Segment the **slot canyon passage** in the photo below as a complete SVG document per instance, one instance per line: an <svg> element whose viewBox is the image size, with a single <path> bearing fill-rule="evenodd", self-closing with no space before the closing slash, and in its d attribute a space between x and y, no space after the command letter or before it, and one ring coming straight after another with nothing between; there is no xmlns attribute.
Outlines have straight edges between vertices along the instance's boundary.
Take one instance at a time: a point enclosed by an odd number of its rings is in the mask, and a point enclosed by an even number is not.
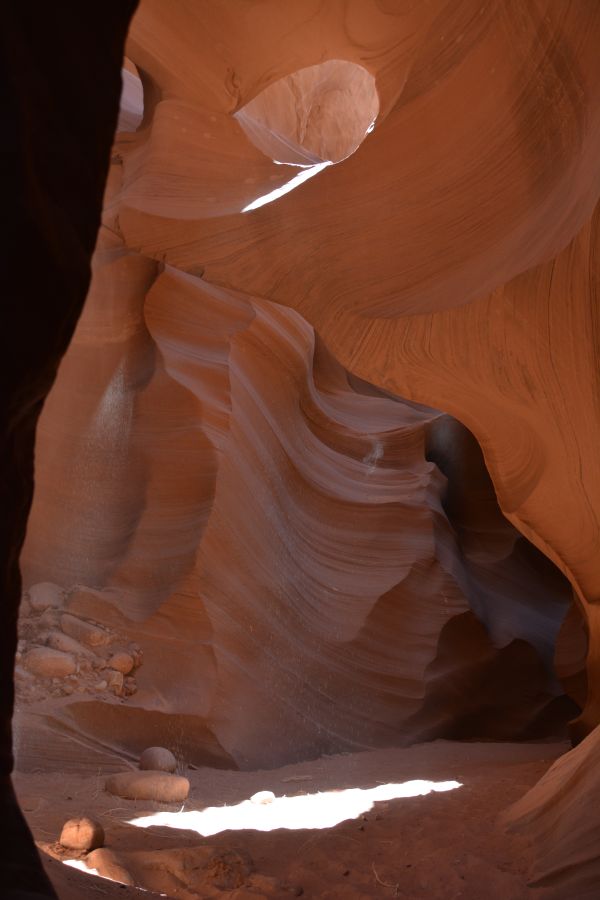
<svg viewBox="0 0 600 900"><path fill-rule="evenodd" d="M2 55L6 116L4 281L1 564L3 591L0 897L15 900L100 897L249 898L263 897L594 900L600 899L600 415L599 392L600 5L594 0L272 0L92 0L86 9L25 3L6 11ZM33 841L14 801L13 784Z"/></svg>

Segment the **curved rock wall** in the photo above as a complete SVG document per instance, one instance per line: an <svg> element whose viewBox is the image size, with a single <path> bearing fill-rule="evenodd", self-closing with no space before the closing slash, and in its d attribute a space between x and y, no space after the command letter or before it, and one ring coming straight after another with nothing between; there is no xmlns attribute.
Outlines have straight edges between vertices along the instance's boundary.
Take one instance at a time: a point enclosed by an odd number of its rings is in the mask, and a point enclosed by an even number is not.
<svg viewBox="0 0 600 900"><path fill-rule="evenodd" d="M121 633L121 642L138 641L145 655L132 695L112 694L101 672L70 699L59 715L74 716L80 728L100 738L107 716L128 717L137 709L138 734L117 728L117 742L129 749L163 721L168 728L182 716L208 731L194 751L201 761L222 747L222 758L243 766L272 765L321 753L443 736L512 738L550 733L574 713L553 673L554 644L571 597L568 583L500 514L479 448L464 427L432 409L403 402L347 375L299 314L262 300L229 292L124 250L105 228L101 234L87 307L38 430L37 490L23 562L26 584L49 580L69 590L64 604L71 614ZM97 694L95 684L105 685L113 712L96 711L95 722L81 704ZM56 644L55 623L30 636L24 653L37 643ZM94 590L72 589L81 582Z"/></svg>
<svg viewBox="0 0 600 900"><path fill-rule="evenodd" d="M263 55L241 49L240 26L211 4L210 27L228 29L229 40L194 65L197 81L184 78L185 66L166 68L163 43L174 42L185 54L192 33L203 42L201 15L187 7L161 31L158 6L149 1L133 23L129 51L154 86L155 124L137 135L123 165L123 187L117 225L129 246L216 283L293 307L315 327L333 354L350 371L392 393L448 411L469 427L482 447L504 513L572 582L590 629L594 629L600 587L598 501L597 333L594 297L598 278L596 205L600 191L596 161L600 147L600 12L595 2L525 4L512 0L484 5L469 1L415 5L392 14L355 2L330 15L331 5L306 1L285 30L271 7L251 6L244 27ZM231 114L279 78L313 63L316 54L365 64L375 77L381 103L376 127L354 154L273 203L241 215L249 200L283 184L282 170L231 128ZM596 650L588 658L590 690L578 731L583 734L600 721ZM212 192L209 209L205 185L227 179L227 193ZM214 156L217 146L227 147L227 155Z"/></svg>
<svg viewBox="0 0 600 900"><path fill-rule="evenodd" d="M51 579L67 589L81 581L104 592L69 591L66 602L71 611L138 637L146 652L133 698L110 705L111 728L130 736L168 718L193 731L211 754L238 765L264 765L330 750L443 735L509 737L546 733L568 714L552 666L584 709L574 733L582 736L600 722L598 614L600 592L597 346L598 221L600 128L600 10L595 2L437 0L427 4L302 0L286 10L275 0L247 3L244 18L217 0L179 4L167 18L161 0L144 0L130 30L126 89L88 307L38 435L37 493L24 560L29 583ZM346 63L361 67L375 80L379 109L374 128L348 157L341 151L339 115L348 116ZM332 163L293 191L290 183L303 152ZM342 64L320 94L302 71L336 61ZM248 109L258 111L264 140L253 143L239 123ZM98 709L84 701L64 707L90 732ZM293 158L278 160L271 149L292 142ZM563 870L576 859L569 842L561 848ZM587 686L580 667L587 651Z"/></svg>

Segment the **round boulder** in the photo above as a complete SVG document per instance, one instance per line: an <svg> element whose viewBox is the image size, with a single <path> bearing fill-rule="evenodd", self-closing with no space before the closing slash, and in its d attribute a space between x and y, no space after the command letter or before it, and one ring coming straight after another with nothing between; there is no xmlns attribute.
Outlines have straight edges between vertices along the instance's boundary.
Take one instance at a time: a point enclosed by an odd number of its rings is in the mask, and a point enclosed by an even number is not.
<svg viewBox="0 0 600 900"><path fill-rule="evenodd" d="M105 837L104 829L100 823L87 817L82 817L68 820L63 826L59 840L59 842L63 847L74 850L87 852L102 847L104 843Z"/></svg>
<svg viewBox="0 0 600 900"><path fill-rule="evenodd" d="M168 749L161 747L150 747L143 752L140 758L140 769L174 773L176 769L177 763L175 756Z"/></svg>

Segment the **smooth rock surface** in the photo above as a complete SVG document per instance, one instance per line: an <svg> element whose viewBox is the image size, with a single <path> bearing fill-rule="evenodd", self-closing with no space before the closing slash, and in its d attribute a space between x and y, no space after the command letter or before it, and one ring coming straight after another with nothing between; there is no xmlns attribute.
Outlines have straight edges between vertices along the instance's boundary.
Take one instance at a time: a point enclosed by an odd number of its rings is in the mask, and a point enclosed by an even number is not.
<svg viewBox="0 0 600 900"><path fill-rule="evenodd" d="M121 135L117 135L88 304L38 428L37 493L23 560L28 581L86 582L119 591L119 601L90 596L88 614L100 622L125 621L145 648L144 684L139 692L139 719L155 741L169 717L182 716L241 766L265 766L330 752L438 737L528 738L565 724L577 711L552 712L566 701L553 664L582 710L574 735L593 733L600 720L600 419L598 412L600 180L600 8L597 3L445 2L390 4L353 0L343 4L249 0L241 17L235 4L182 4L166 13L162 0L143 0L128 41ZM576 850L566 838L553 848L553 887L581 897ZM289 187L299 156L332 163L294 190L274 198L273 189ZM578 786L562 766L548 789L551 804ZM586 755L580 781L594 772ZM594 803L582 796L595 827ZM278 159L283 144L294 157Z"/></svg>
<svg viewBox="0 0 600 900"><path fill-rule="evenodd" d="M175 772L177 765L177 761L172 752L165 748L161 747L150 747L143 752L140 758L140 770L151 770L169 772Z"/></svg>
<svg viewBox="0 0 600 900"><path fill-rule="evenodd" d="M124 675L128 675L134 667L134 660L130 654L123 651L124 652L117 652L110 657L108 661L108 666L120 672Z"/></svg>
<svg viewBox="0 0 600 900"><path fill-rule="evenodd" d="M82 818L71 819L66 822L63 827L59 839L59 843L63 846L70 849L81 851L91 851L103 846L105 838L105 834L103 826L97 821L87 817L80 817Z"/></svg>
<svg viewBox="0 0 600 900"><path fill-rule="evenodd" d="M70 614L64 614L60 620L61 629L66 634L78 641L91 647L99 647L107 645L110 641L110 634L104 629Z"/></svg>
<svg viewBox="0 0 600 900"><path fill-rule="evenodd" d="M184 777L162 772L145 771L141 772L126 772L111 776L107 779L105 787L108 792L124 799L153 801L169 803L174 802L179 802L187 798L190 788L189 781Z"/></svg>
<svg viewBox="0 0 600 900"><path fill-rule="evenodd" d="M80 655L91 660L95 658L93 652L78 641L61 631L51 631L46 640L47 645L53 649L77 656Z"/></svg>
<svg viewBox="0 0 600 900"><path fill-rule="evenodd" d="M40 613L49 608L57 609L62 607L64 600L64 591L60 586L49 582L44 582L30 586L28 593L29 603L33 611Z"/></svg>
<svg viewBox="0 0 600 900"><path fill-rule="evenodd" d="M23 664L28 670L36 675L49 678L61 678L73 674L77 671L77 662L71 654L63 652L47 647L35 647L26 653L22 660Z"/></svg>

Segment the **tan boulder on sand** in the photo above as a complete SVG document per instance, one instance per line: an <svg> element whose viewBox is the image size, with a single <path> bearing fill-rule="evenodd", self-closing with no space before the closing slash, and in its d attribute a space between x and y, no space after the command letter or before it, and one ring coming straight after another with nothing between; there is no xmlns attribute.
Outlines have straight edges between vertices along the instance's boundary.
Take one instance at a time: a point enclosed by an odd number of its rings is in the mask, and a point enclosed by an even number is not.
<svg viewBox="0 0 600 900"><path fill-rule="evenodd" d="M59 840L60 844L67 848L80 851L90 851L103 846L105 837L104 829L100 823L87 817L83 817L68 820L63 826Z"/></svg>
<svg viewBox="0 0 600 900"><path fill-rule="evenodd" d="M106 791L124 799L139 800L148 800L168 803L173 802L180 802L186 799L189 793L190 787L189 781L183 777L163 772L151 771L137 772L133 771L116 774L108 778L105 785Z"/></svg>

